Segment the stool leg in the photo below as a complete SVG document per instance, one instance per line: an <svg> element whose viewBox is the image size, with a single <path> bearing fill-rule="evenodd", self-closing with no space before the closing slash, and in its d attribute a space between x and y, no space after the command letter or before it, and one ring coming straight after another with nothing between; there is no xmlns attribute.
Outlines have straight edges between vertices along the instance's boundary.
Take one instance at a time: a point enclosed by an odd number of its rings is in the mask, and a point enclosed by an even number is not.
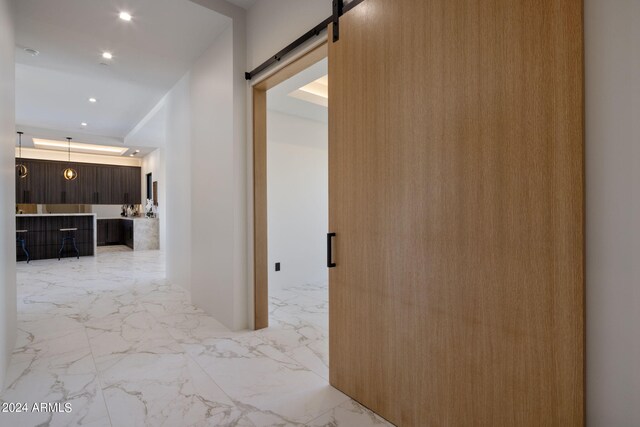
<svg viewBox="0 0 640 427"><path fill-rule="evenodd" d="M59 251L59 255L58 260L60 260L63 253L65 243L66 239L66 237L63 237L61 247Z"/></svg>
<svg viewBox="0 0 640 427"><path fill-rule="evenodd" d="M73 246L75 250L77 255L77 259L79 259L79 251L77 247L76 242L75 235L72 239Z"/></svg>
<svg viewBox="0 0 640 427"><path fill-rule="evenodd" d="M30 254L28 250L26 248L26 239L21 239L21 246L24 253L26 254L27 258L27 265L30 261Z"/></svg>

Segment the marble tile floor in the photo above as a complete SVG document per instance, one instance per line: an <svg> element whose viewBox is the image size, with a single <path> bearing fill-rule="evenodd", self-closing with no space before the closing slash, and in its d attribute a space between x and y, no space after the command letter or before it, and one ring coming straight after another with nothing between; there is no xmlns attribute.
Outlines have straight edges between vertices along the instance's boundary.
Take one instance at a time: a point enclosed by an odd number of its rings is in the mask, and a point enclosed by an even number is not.
<svg viewBox="0 0 640 427"><path fill-rule="evenodd" d="M0 413L0 426L168 426L254 426L390 426L387 422L328 385L327 285L308 285L270 290L271 327L261 331L232 332L190 303L189 293L184 288L166 283L162 252L156 251L132 252L124 247L99 248L98 256L90 258L36 261L18 264L18 338L0 403L40 403L71 403L72 412Z"/></svg>

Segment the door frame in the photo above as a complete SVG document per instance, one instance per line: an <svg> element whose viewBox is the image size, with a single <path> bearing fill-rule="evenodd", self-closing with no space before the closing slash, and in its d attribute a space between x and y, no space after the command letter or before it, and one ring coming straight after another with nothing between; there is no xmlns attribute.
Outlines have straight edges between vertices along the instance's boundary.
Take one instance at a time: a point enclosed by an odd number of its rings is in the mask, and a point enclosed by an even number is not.
<svg viewBox="0 0 640 427"><path fill-rule="evenodd" d="M266 94L268 90L324 59L328 56L327 40L325 39L285 65L257 82L252 87L253 137L253 173L254 235L253 239L254 249L254 330L265 328L269 326L268 294L268 230L267 207L267 99Z"/></svg>

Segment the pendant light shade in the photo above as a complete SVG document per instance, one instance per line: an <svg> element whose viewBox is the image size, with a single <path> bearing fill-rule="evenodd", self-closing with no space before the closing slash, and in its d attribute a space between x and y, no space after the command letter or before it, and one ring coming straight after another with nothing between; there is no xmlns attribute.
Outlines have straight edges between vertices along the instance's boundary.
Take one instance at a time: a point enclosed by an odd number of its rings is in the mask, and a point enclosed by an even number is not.
<svg viewBox="0 0 640 427"><path fill-rule="evenodd" d="M17 164L16 166L16 170L17 176L21 179L22 179L26 178L28 174L28 170L26 166L22 164Z"/></svg>
<svg viewBox="0 0 640 427"><path fill-rule="evenodd" d="M76 179L77 177L77 172L75 169L71 168L66 168L63 172L64 178L67 180L71 181Z"/></svg>
<svg viewBox="0 0 640 427"><path fill-rule="evenodd" d="M63 171L63 176L66 180L71 181L75 180L77 178L78 174L76 170L71 167L70 162L70 161L71 137L67 137L68 143L68 160L69 164L67 168Z"/></svg>
<svg viewBox="0 0 640 427"><path fill-rule="evenodd" d="M19 152L18 161L16 164L16 173L19 178L22 179L26 178L28 174L28 170L26 166L22 163L21 152L22 144L21 139L23 132L17 132L19 140Z"/></svg>

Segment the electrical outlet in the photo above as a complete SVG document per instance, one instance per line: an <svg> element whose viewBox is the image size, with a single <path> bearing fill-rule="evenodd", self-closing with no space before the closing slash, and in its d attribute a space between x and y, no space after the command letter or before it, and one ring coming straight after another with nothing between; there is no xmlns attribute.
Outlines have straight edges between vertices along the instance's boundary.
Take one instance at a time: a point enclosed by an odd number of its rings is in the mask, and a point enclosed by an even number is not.
<svg viewBox="0 0 640 427"><path fill-rule="evenodd" d="M275 271L277 272L281 270L281 266L280 262L276 262L278 263L275 263Z"/></svg>

